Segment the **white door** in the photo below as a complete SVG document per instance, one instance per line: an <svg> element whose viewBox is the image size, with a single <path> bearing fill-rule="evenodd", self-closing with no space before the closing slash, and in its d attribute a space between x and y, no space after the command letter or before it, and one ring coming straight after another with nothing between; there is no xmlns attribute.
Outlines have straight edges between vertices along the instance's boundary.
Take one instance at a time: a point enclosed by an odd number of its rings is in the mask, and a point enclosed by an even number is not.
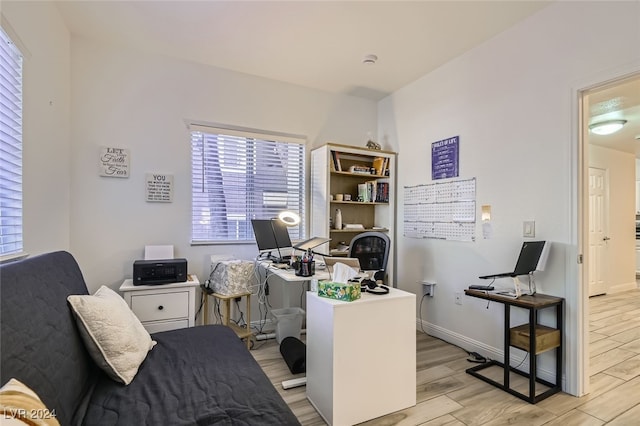
<svg viewBox="0 0 640 426"><path fill-rule="evenodd" d="M604 294L607 292L608 274L607 261L608 249L608 212L609 208L608 203L608 182L605 170L591 167L589 169L589 263L589 296Z"/></svg>

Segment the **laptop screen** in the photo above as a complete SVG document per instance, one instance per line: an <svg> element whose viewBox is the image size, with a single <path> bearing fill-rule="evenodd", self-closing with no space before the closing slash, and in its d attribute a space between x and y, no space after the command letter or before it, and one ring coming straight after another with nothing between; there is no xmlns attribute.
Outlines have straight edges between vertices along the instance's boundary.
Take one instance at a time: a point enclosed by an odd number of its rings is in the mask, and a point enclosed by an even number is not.
<svg viewBox="0 0 640 426"><path fill-rule="evenodd" d="M514 272L514 275L526 275L536 270L545 245L545 241L524 241Z"/></svg>

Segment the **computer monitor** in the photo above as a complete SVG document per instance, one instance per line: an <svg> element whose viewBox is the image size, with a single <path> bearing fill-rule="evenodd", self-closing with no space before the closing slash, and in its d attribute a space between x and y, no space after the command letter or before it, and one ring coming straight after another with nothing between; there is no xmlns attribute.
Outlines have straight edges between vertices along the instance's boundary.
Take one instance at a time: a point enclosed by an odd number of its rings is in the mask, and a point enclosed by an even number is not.
<svg viewBox="0 0 640 426"><path fill-rule="evenodd" d="M253 219L251 220L258 249L261 253L265 252L269 252L276 250L278 253L278 258L281 260L282 256L279 249L287 248L291 248L292 244L288 232L286 225L280 221L275 219Z"/></svg>

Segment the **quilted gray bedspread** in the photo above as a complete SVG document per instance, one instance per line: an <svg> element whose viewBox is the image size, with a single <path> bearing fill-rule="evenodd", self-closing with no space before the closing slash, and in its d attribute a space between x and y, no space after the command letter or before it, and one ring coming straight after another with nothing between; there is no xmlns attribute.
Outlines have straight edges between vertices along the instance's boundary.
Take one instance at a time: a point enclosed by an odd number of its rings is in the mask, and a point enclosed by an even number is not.
<svg viewBox="0 0 640 426"><path fill-rule="evenodd" d="M75 259L68 252L53 252L0 266L0 377L3 384L13 377L24 383L35 391L49 409L53 410L62 425L127 425L177 426L182 425L300 425L298 421L244 344L231 329L220 325L202 326L158 333L151 335L158 343L149 353L133 381L127 386L112 380L95 365L85 348L66 300L69 294L87 294L87 288Z"/></svg>
<svg viewBox="0 0 640 426"><path fill-rule="evenodd" d="M300 424L246 348L231 329L216 325L157 333L152 336L158 343L149 353L132 383L127 386L119 385L114 388L114 382L104 375L100 379L91 399L84 423L88 425L293 425Z"/></svg>

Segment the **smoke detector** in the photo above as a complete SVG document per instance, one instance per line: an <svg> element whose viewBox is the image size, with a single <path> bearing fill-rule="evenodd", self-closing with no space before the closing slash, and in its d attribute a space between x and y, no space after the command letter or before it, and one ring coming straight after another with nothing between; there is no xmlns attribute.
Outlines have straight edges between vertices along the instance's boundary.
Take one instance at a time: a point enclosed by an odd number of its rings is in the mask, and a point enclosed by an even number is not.
<svg viewBox="0 0 640 426"><path fill-rule="evenodd" d="M377 56L373 54L370 54L365 56L364 57L362 61L364 65L365 64L371 65L375 64L378 59L378 57Z"/></svg>

